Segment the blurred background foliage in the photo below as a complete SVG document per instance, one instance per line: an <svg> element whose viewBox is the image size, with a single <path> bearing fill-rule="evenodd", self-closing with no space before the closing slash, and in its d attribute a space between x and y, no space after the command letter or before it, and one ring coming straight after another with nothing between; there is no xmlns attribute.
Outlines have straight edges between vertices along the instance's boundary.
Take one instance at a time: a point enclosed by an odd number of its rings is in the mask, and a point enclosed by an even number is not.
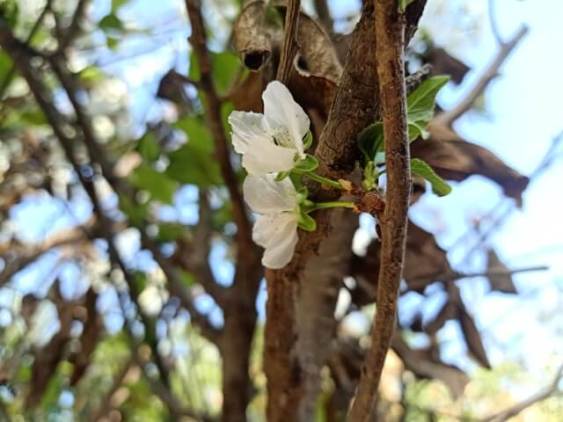
<svg viewBox="0 0 563 422"><path fill-rule="evenodd" d="M213 331L224 326L224 311L209 292L209 282L227 288L232 284L236 258L232 209L197 86L201 72L186 40L190 30L182 0L0 0L2 26L33 49L30 65L50 93L53 106L70 121L76 110L58 77L41 58L43 54L60 54L77 87L77 100L84 108L98 146L109 157L117 180L125 180L125 189L115 189L122 183L103 176L103 157L93 156L87 145L76 145L73 167L10 53L0 49L0 420L214 420L222 412L221 356L214 339L193 322L197 313ZM494 248L511 241L489 210L504 194L489 181L473 179L454 185L458 196L442 203L426 193L411 218L436 235L442 246L459 237L461 248L449 252L456 272L448 264L445 253L427 231L418 232L419 265L450 271L449 291L430 282L406 286L401 302L401 339L390 352L381 389L380 407L388 420L474 420L493 415L551 386L561 360L561 274L543 270L542 281L535 285L533 274L512 275L509 268L530 269L562 257L502 261ZM429 1L424 22L408 54L411 72L430 61L436 74L448 73L452 81L438 101L451 106L490 57L478 50L492 44L486 1ZM374 302L354 286L373 273L373 264L366 259L345 282L335 315L343 353L334 357L324 373L316 420L338 421L344 380L356 377ZM226 132L234 89L250 75L232 46L232 27L242 5L236 0L203 1L214 80ZM248 420L265 420L265 374L261 371L265 292L263 285L257 293L258 320L250 357L251 399ZM558 421L563 413L563 402L554 385L546 396L517 416L517 420ZM500 115L487 92L479 97L461 129L469 138L480 139L485 131L475 120L490 121ZM335 40L352 30L359 14L359 2L330 1ZM362 215L353 246L359 260L375 237L374 220ZM502 202L501 221L508 220L523 192L512 193L500 182L509 202ZM77 172L93 183L106 217L101 219ZM536 160L521 171L530 174L536 162L547 174L560 165L550 154L547 164ZM543 325L544 335L527 341L527 332ZM319 2L303 2L304 10L314 16ZM199 267L189 259L208 248ZM70 140L77 136L72 127L64 128ZM240 181L243 175L237 162L234 169ZM483 303L483 297L494 294L495 301ZM528 250L540 250L530 238ZM494 150L504 158L504 144ZM122 263L113 257L112 241ZM484 308L499 305L500 314ZM455 224L444 215L457 215Z"/></svg>

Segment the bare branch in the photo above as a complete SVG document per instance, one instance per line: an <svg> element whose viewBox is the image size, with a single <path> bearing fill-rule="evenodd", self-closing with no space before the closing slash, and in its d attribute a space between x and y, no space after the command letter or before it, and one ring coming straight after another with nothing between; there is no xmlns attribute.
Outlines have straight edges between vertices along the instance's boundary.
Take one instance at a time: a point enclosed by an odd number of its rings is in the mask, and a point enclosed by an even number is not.
<svg viewBox="0 0 563 422"><path fill-rule="evenodd" d="M349 421L366 421L370 420L384 363L394 330L397 307L398 291L402 273L406 242L407 218L410 189L410 158L408 142L406 107L406 92L404 68L404 42L405 20L398 10L397 2L393 0L374 0L375 8L376 52L376 66L379 79L379 89L384 130L386 166L388 174L386 198L387 203L382 222L382 241L377 293L377 310L372 330L372 344L364 362L355 398L348 416Z"/></svg>
<svg viewBox="0 0 563 422"><path fill-rule="evenodd" d="M239 249L240 253L252 252L255 248L251 236L251 228L235 174L231 164L227 137L222 124L220 108L221 104L213 84L211 63L206 43L206 36L204 23L200 8L200 0L185 0L192 31L190 41L200 68L200 84L205 100L204 105L209 126L215 141L215 147L221 170L222 175L230 195L233 205L234 220L237 225L237 237L239 241Z"/></svg>
<svg viewBox="0 0 563 422"><path fill-rule="evenodd" d="M61 39L59 39L58 51L63 52L67 49L76 37L80 34L81 28L81 22L83 19L88 5L91 0L78 0L78 2L75 9L69 25L64 33Z"/></svg>
<svg viewBox="0 0 563 422"><path fill-rule="evenodd" d="M7 253L11 255L16 255L15 259L10 260L9 258L4 256L6 264L0 275L0 287L8 282L12 276L36 260L42 255L58 247L67 246L82 242L86 239L84 232L91 230L94 226L95 219L92 219L83 226L77 227L71 229L58 232L46 239L38 245L31 247L22 246L13 242L5 244L0 244L0 254L4 255Z"/></svg>
<svg viewBox="0 0 563 422"><path fill-rule="evenodd" d="M293 65L294 59L298 49L296 42L300 9L300 0L289 0L285 17L284 38L280 58L280 62L277 70L277 74L276 78L283 83L287 84Z"/></svg>
<svg viewBox="0 0 563 422"><path fill-rule="evenodd" d="M469 273L457 272L452 273L445 276L441 274L429 274L418 276L410 280L409 281L409 290L414 290L421 289L428 285L431 280L443 282L453 282L464 278L483 277L508 276L522 273L542 271L550 270L548 266L540 265L542 266L535 266L516 269L512 269L508 271L502 270Z"/></svg>
<svg viewBox="0 0 563 422"><path fill-rule="evenodd" d="M541 391L533 395L527 399L507 409L498 413L482 419L482 422L502 422L508 420L508 419L517 415L529 407L550 397L559 391L559 383L563 375L563 365L558 370L551 384Z"/></svg>
<svg viewBox="0 0 563 422"><path fill-rule="evenodd" d="M434 118L433 123L446 126L451 127L453 123L465 113L469 111L479 97L485 90L489 84L498 74L500 68L509 55L528 32L528 27L523 25L516 33L511 40L499 46L499 50L495 58L481 76L474 86L465 97L461 99L455 107L449 111L443 112Z"/></svg>

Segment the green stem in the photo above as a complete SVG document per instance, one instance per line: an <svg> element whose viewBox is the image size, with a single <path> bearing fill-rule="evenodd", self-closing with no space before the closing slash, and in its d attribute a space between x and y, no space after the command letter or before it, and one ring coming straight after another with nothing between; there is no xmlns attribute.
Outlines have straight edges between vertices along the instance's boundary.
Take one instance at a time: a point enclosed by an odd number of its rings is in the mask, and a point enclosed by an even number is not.
<svg viewBox="0 0 563 422"><path fill-rule="evenodd" d="M305 173L306 176L322 184L338 189L343 189L342 185L338 182L324 177L312 172L308 173Z"/></svg>
<svg viewBox="0 0 563 422"><path fill-rule="evenodd" d="M354 203L349 201L331 201L329 202L325 202L315 203L310 211L314 211L319 209L338 208L354 208L356 207Z"/></svg>

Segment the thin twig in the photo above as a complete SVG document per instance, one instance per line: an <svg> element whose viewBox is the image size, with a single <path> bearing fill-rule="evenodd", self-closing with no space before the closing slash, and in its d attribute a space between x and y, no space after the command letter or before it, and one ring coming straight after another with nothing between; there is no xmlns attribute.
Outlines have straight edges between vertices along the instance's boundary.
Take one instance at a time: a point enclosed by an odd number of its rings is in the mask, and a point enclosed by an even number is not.
<svg viewBox="0 0 563 422"><path fill-rule="evenodd" d="M549 267L544 265L540 265L536 266L507 270L494 270L482 272L465 273L461 272L454 272L445 276L441 274L429 274L418 276L408 281L408 290L415 290L423 288L431 281L452 282L467 278L482 277L489 277L510 276L523 273L530 272L545 271L549 270Z"/></svg>
<svg viewBox="0 0 563 422"><path fill-rule="evenodd" d="M550 397L559 391L558 385L563 375L563 366L560 366L552 382L546 388L523 401L505 410L490 416L486 417L481 420L483 422L502 422L508 420L508 419L517 415L529 407Z"/></svg>
<svg viewBox="0 0 563 422"><path fill-rule="evenodd" d="M528 33L528 27L524 25L515 33L511 40L499 46L499 51L494 59L470 91L459 101L455 107L448 111L442 113L434 118L434 123L446 126L451 127L453 123L465 113L471 109L475 102L485 90L489 84L498 74L500 68L510 54L522 39Z"/></svg>
<svg viewBox="0 0 563 422"><path fill-rule="evenodd" d="M499 31L495 11L495 0L488 0L488 14L490 22L491 30L495 39L497 43L501 46L506 45L502 38Z"/></svg>
<svg viewBox="0 0 563 422"><path fill-rule="evenodd" d="M277 71L276 79L285 84L288 82L293 65L295 56L298 50L297 43L297 37L298 23L300 8L300 0L289 0L286 10L284 32L284 38L281 52L279 65Z"/></svg>
<svg viewBox="0 0 563 422"><path fill-rule="evenodd" d="M399 13L396 0L375 0L376 58L382 116L384 131L386 164L388 173L386 197L387 203L382 222L382 241L377 292L377 311L372 329L371 348L366 356L356 394L347 419L353 422L362 422L370 420L384 363L394 330L397 307L398 294L405 253L407 225L407 217L410 189L410 158L408 142L406 108L406 92L404 66L405 18Z"/></svg>
<svg viewBox="0 0 563 422"><path fill-rule="evenodd" d="M480 232L477 240L473 246L466 252L463 261L469 259L472 254L479 249L489 236L501 227L504 222L506 222L508 217L516 208L512 200L508 205L503 207L507 201L503 196L496 205L479 220L483 221L492 220L487 229ZM555 153L563 142L563 131L553 138L550 146L543 156L539 163L529 176L529 182L528 187L542 175L554 162L557 157ZM473 232L472 228L460 237L450 246L449 250L462 246L466 246Z"/></svg>

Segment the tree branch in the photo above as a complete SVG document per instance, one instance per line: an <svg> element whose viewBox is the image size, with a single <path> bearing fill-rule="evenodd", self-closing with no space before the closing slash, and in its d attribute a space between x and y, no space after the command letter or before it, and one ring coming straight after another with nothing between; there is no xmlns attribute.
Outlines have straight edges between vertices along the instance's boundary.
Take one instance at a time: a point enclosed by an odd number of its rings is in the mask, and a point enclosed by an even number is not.
<svg viewBox="0 0 563 422"><path fill-rule="evenodd" d="M79 34L81 30L81 22L85 15L86 9L90 1L91 0L78 0L78 4L77 4L72 17L69 25L66 30L62 35L62 39L59 39L58 52L64 52L68 48L73 41Z"/></svg>
<svg viewBox="0 0 563 422"><path fill-rule="evenodd" d="M563 374L563 365L558 370L551 384L541 391L533 395L527 399L507 409L498 413L482 419L482 422L500 422L505 421L512 417L517 415L531 406L548 398L560 390L558 386Z"/></svg>
<svg viewBox="0 0 563 422"><path fill-rule="evenodd" d="M512 269L508 271L504 270L499 270L480 272L469 273L459 272L454 272L445 276L441 274L429 274L418 276L409 280L409 290L415 290L422 289L430 283L428 282L434 280L442 282L453 282L464 278L483 277L508 276L527 272L546 271L550 267L542 265L540 266L535 266L516 269Z"/></svg>
<svg viewBox="0 0 563 422"><path fill-rule="evenodd" d="M289 0L287 6L285 18L284 37L276 79L286 85L292 71L294 59L298 49L296 40L297 38L298 22L300 10L300 0Z"/></svg>
<svg viewBox="0 0 563 422"><path fill-rule="evenodd" d="M466 96L461 99L456 106L449 111L443 112L434 118L433 123L445 126L449 128L459 118L465 113L471 109L475 102L485 90L489 84L497 75L501 66L528 31L528 27L523 25L517 32L510 41L504 43L499 46L499 50L495 58L481 76L472 89L468 92Z"/></svg>
<svg viewBox="0 0 563 422"><path fill-rule="evenodd" d="M189 39L197 59L200 70L200 85L205 100L204 107L209 126L215 141L215 147L220 166L222 176L229 192L233 206L234 219L237 226L237 238L239 242L239 251L244 254L251 252L255 249L251 236L251 228L235 173L231 164L227 137L222 124L220 100L213 85L211 62L207 48L204 21L201 13L199 0L186 0L186 6L192 32Z"/></svg>
<svg viewBox="0 0 563 422"><path fill-rule="evenodd" d="M396 0L374 0L375 6L376 54L377 71L379 78L379 89L384 130L386 166L388 174L386 199L387 203L382 222L382 241L377 294L377 310L372 331L372 345L364 363L355 398L348 416L349 421L368 421L372 412L383 367L394 329L399 285L401 279L406 243L407 215L410 190L410 167L406 111L406 93L404 67L404 16L400 15Z"/></svg>

